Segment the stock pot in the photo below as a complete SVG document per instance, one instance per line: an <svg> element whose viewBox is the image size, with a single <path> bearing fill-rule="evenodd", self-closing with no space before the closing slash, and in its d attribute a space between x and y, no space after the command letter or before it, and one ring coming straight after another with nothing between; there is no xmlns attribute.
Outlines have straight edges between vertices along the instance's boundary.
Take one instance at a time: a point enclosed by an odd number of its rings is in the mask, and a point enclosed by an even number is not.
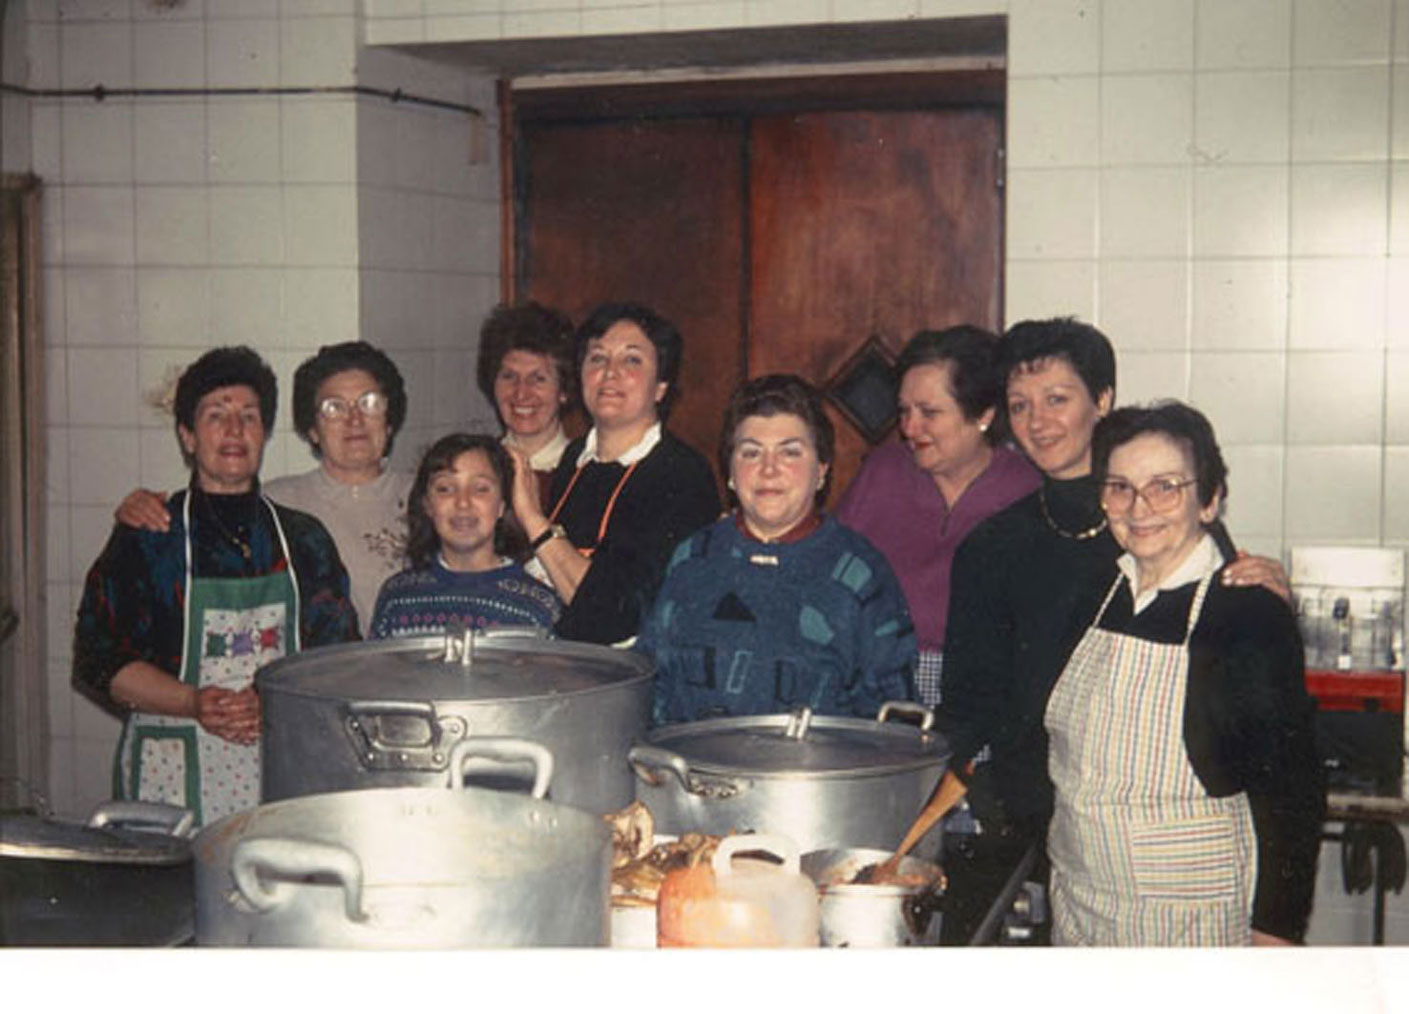
<svg viewBox="0 0 1409 1014"><path fill-rule="evenodd" d="M187 836L194 820L190 810L157 803L112 801L98 806L84 826L31 813L0 814L0 944L8 946L170 946L188 941L192 937L194 911L191 844Z"/></svg>
<svg viewBox="0 0 1409 1014"><path fill-rule="evenodd" d="M443 786L452 750L459 742L482 737L517 737L545 745L557 761L551 799L600 813L618 810L632 801L635 783L625 757L630 746L647 729L653 665L642 656L618 649L561 641L520 629L363 642L314 649L274 661L255 675L262 703L262 801L269 802L312 794L383 787ZM530 771L522 764L472 776L481 787L527 787Z"/></svg>
<svg viewBox="0 0 1409 1014"><path fill-rule="evenodd" d="M637 777L636 796L653 814L658 832L678 834L693 831L724 835L745 830L786 834L805 852L828 848L868 847L894 850L938 783L950 754L947 739L933 729L933 712L911 702L887 702L874 720L814 716L805 706L792 713L706 720L660 727L631 749L629 759ZM934 855L938 836L922 841L917 853Z"/></svg>
<svg viewBox="0 0 1409 1014"><path fill-rule="evenodd" d="M543 799L552 778L553 758L542 745L512 738L461 743L453 750L444 786L355 790L287 799L231 815L203 829L195 840L196 943L205 946L301 946L351 948L439 948L513 946L600 946L607 941L611 848L609 828L599 816ZM484 753L529 764L535 777L531 796L462 786L458 772L471 758Z"/></svg>

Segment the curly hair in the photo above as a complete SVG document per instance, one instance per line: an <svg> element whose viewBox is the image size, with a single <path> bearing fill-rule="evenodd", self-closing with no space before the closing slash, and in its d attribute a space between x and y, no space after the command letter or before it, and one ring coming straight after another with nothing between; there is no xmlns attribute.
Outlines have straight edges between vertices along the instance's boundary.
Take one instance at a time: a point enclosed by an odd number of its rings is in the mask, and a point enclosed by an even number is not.
<svg viewBox="0 0 1409 1014"><path fill-rule="evenodd" d="M560 392L567 399L563 408L568 409L577 402L579 394L575 379L576 362L572 321L557 310L532 301L514 305L500 304L493 309L482 325L477 363L477 380L479 389L498 412L494 390L496 378L508 353L522 351L547 357L555 368Z"/></svg>
<svg viewBox="0 0 1409 1014"><path fill-rule="evenodd" d="M316 355L304 361L295 371L293 391L293 410L295 427L300 436L309 443L315 456L321 457L321 447L309 437L315 429L318 416L317 393L322 384L333 375L350 370L361 370L371 375L387 400L387 421L388 433L385 454L390 455L396 434L404 424L407 412L407 397L402 375L392 360L381 350L364 341L351 341L321 347Z"/></svg>
<svg viewBox="0 0 1409 1014"><path fill-rule="evenodd" d="M201 399L213 390L231 386L246 386L254 391L259 401L261 421L266 434L273 430L277 409L277 380L271 368L255 351L246 346L226 346L209 350L187 367L178 380L173 403L176 429L194 430L196 409ZM188 466L193 464L192 456L182 452Z"/></svg>
<svg viewBox="0 0 1409 1014"><path fill-rule="evenodd" d="M718 451L721 474L728 478L739 427L748 418L790 414L800 418L809 432L820 464L830 466L834 458L835 438L834 427L826 413L820 393L815 387L797 375L780 373L766 375L743 381L732 393L724 414ZM815 493L814 501L819 506L825 502L831 485L832 469L828 467L821 486ZM731 488L729 492L732 501L738 498Z"/></svg>
<svg viewBox="0 0 1409 1014"><path fill-rule="evenodd" d="M455 461L461 454L472 451L482 452L489 462L499 482L506 508L494 527L494 552L521 562L526 555L527 540L513 512L509 500L514 473L512 460L497 438L481 434L453 433L436 441L423 455L407 500L407 556L413 568L424 569L430 566L439 548L440 540L425 505L428 488L436 475L452 469Z"/></svg>

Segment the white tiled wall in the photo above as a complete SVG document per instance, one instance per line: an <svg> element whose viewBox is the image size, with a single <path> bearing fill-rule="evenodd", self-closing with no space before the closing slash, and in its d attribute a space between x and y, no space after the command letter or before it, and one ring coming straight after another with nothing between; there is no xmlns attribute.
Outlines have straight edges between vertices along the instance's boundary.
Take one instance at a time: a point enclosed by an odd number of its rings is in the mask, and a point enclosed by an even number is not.
<svg viewBox="0 0 1409 1014"><path fill-rule="evenodd" d="M470 164L467 115L363 96L327 95L5 100L5 169L32 169L44 178L42 247L50 461L48 581L52 804L75 816L106 796L117 723L69 688L69 640L83 575L107 536L115 503L136 484L169 489L185 481L169 420L145 401L196 355L215 344L251 343L271 362L286 392L263 472L267 477L312 467L311 455L291 431L287 396L295 366L320 345L363 336L390 349L406 370L412 410L395 458L405 468L428 433L493 419L465 390L473 350L463 340L498 294L498 257L468 250L497 232L497 158ZM5 78L32 87L178 88L370 84L493 109L493 84L410 56L385 57L358 47L357 0L213 0L167 8L142 1L86 3L35 0L6 6ZM377 197L393 204L392 214L376 217ZM396 172L379 178L384 161Z"/></svg>
<svg viewBox="0 0 1409 1014"><path fill-rule="evenodd" d="M497 294L499 243L493 94L489 82L376 45L1007 14L1009 31L1006 317L1075 313L1106 328L1120 349L1120 399L1185 396L1212 415L1232 466L1229 524L1248 549L1271 553L1308 540L1409 545L1409 0L553 0L206 0L168 9L139 0L29 0L23 34L30 86L358 83L418 90L485 108L484 136L459 115L328 95L278 99L29 103L30 133L15 140L6 99L5 167L30 165L46 179L44 306L50 355L52 713L55 799L74 811L105 793L112 725L67 691L67 634L77 582L100 545L123 480L168 486L181 478L166 422L144 407L140 395L203 347L246 340L264 349L286 383L294 365L320 343L360 335L392 349L410 380L413 408L398 458L450 425L489 424L491 415L467 383L475 326ZM304 448L282 427L271 448L266 475L308 466ZM6 31L6 75L13 75L13 32Z"/></svg>

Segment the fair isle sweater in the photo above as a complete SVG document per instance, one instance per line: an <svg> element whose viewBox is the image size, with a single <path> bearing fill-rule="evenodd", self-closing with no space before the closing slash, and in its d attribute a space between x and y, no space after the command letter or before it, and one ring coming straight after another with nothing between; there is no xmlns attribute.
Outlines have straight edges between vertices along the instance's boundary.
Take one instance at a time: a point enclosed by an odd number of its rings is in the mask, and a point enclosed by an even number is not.
<svg viewBox="0 0 1409 1014"><path fill-rule="evenodd" d="M505 626L531 626L550 630L560 614L561 604L553 590L530 577L521 565L507 561L495 569L476 572L450 571L437 557L428 568L405 570L388 579L381 588L368 632L369 640L439 634L454 624L477 630Z"/></svg>
<svg viewBox="0 0 1409 1014"><path fill-rule="evenodd" d="M866 539L827 516L817 530L796 542L762 544L742 532L731 516L696 533L678 546L635 649L653 658L657 667L654 715L656 723L784 712L805 704L818 714L874 718L886 699L914 700L915 637L902 590L884 557Z"/></svg>

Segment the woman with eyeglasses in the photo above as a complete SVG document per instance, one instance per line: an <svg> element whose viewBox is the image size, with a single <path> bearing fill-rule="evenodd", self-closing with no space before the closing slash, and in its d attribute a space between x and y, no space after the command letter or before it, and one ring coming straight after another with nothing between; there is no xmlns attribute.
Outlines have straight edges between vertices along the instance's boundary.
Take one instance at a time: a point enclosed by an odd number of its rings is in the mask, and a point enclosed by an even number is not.
<svg viewBox="0 0 1409 1014"><path fill-rule="evenodd" d="M351 597L365 633L382 583L405 565L407 499L413 476L387 467L393 441L406 418L407 398L401 372L383 351L365 342L355 341L325 346L299 366L294 376L293 415L296 430L309 445L320 465L306 473L272 479L263 484L263 492L275 502L312 514L330 531L351 580ZM161 494L138 489L117 510L117 519L134 527L166 532L170 522Z"/></svg>
<svg viewBox="0 0 1409 1014"><path fill-rule="evenodd" d="M999 342L999 362L1007 397L1000 401L1011 436L1043 475L1039 489L979 524L955 552L943 666L941 716L953 750L945 788L951 795L966 796L978 823L975 833L946 833L944 849L949 886L940 937L945 944L970 942L1016 867L1034 861L1029 879L1042 883L1047 873L1043 843L1052 809L1052 783L1047 770L1048 745L1043 722L1050 690L1110 585L1120 551L1100 506L1099 484L1092 472L1092 439L1096 424L1114 408L1116 358L1109 340L1097 328L1072 318L1020 321ZM1222 583L1260 584L1290 599L1284 571L1275 560L1241 556L1220 573ZM1220 521L1209 527L1232 550Z"/></svg>
<svg viewBox="0 0 1409 1014"><path fill-rule="evenodd" d="M1091 461L1109 531L1123 552L1097 612L1052 689L1045 716L1056 805L1049 832L1054 944L1100 946L1228 946L1302 941L1312 905L1325 785L1314 745L1313 707L1304 685L1304 656L1295 619L1285 600L1263 588L1229 586L1217 579L1230 560L1210 533L1227 496L1226 471L1211 425L1201 413L1176 401L1115 410L1095 427Z"/></svg>

